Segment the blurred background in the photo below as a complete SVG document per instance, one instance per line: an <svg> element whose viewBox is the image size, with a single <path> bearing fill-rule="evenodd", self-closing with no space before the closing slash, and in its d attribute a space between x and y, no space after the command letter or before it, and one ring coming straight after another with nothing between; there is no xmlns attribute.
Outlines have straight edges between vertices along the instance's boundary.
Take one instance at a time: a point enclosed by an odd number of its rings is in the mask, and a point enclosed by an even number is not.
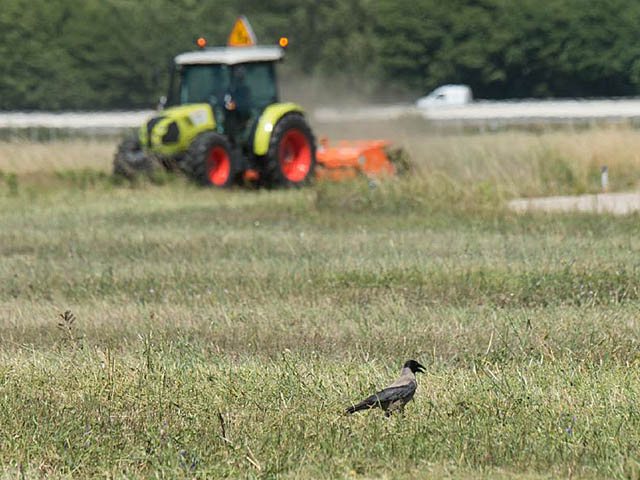
<svg viewBox="0 0 640 480"><path fill-rule="evenodd" d="M193 49L195 36L206 35L210 45L224 44L235 18L242 13L249 18L260 43L275 43L282 34L290 37L290 46L280 79L288 97L309 104L368 101L379 102L412 101L446 82L468 84L478 99L635 96L640 88L640 3L632 0L457 0L445 2L434 0L322 0L238 0L197 1L188 0L3 0L0 12L0 110L122 110L154 108L159 96L166 93L170 61L177 53Z"/></svg>

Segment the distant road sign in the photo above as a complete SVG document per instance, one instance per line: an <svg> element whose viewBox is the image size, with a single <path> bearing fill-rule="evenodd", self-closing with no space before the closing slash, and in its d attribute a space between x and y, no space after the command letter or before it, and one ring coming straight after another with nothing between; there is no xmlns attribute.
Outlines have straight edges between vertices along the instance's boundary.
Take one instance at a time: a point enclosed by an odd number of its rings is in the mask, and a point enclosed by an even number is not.
<svg viewBox="0 0 640 480"><path fill-rule="evenodd" d="M227 41L229 46L235 46L239 47L256 45L257 42L256 37L248 20L245 16L240 16L236 21Z"/></svg>

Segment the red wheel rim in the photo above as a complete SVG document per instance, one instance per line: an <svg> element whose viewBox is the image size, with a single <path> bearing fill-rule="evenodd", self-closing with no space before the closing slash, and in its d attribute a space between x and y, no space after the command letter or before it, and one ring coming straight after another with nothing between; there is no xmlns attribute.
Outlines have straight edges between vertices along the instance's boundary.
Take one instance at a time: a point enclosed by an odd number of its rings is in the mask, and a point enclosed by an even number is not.
<svg viewBox="0 0 640 480"><path fill-rule="evenodd" d="M309 172L311 167L311 145L304 133L296 129L290 129L284 136L281 141L279 149L279 158L281 169L286 179L292 182L299 182L305 179Z"/></svg>
<svg viewBox="0 0 640 480"><path fill-rule="evenodd" d="M207 175L212 184L219 186L221 186L225 184L229 178L231 164L228 152L222 147L214 147L209 153L206 161Z"/></svg>

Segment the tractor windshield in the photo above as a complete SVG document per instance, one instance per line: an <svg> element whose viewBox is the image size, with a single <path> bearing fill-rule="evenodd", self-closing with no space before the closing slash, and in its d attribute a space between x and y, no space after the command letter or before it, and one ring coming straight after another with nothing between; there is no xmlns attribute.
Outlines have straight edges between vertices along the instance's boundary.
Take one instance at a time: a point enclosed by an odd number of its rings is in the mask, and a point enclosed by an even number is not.
<svg viewBox="0 0 640 480"><path fill-rule="evenodd" d="M230 67L222 64L211 64L207 65L187 65L182 68L180 72L180 83L179 92L180 104L201 103L221 104L230 84Z"/></svg>
<svg viewBox="0 0 640 480"><path fill-rule="evenodd" d="M278 96L273 62L257 62L232 65L218 64L183 65L179 70L178 100L180 104L203 103L209 103L213 105L222 105L226 94L234 95L242 92L243 98L236 99L243 103L247 110L262 109L269 105L278 101Z"/></svg>
<svg viewBox="0 0 640 480"><path fill-rule="evenodd" d="M261 110L270 105L278 101L277 89L276 84L274 68L274 64L269 62L262 63L247 63L234 66L234 79L243 78L251 98L250 104L252 108ZM243 72L240 76L235 72Z"/></svg>

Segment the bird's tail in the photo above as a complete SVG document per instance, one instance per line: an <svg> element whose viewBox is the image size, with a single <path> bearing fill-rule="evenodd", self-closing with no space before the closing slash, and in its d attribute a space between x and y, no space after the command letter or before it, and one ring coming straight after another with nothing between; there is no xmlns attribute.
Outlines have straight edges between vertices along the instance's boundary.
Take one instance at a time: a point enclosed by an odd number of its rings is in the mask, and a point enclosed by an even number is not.
<svg viewBox="0 0 640 480"><path fill-rule="evenodd" d="M359 411L371 408L378 406L374 403L370 402L366 401L364 401L356 405L351 406L346 409L346 413L348 414L352 414Z"/></svg>

